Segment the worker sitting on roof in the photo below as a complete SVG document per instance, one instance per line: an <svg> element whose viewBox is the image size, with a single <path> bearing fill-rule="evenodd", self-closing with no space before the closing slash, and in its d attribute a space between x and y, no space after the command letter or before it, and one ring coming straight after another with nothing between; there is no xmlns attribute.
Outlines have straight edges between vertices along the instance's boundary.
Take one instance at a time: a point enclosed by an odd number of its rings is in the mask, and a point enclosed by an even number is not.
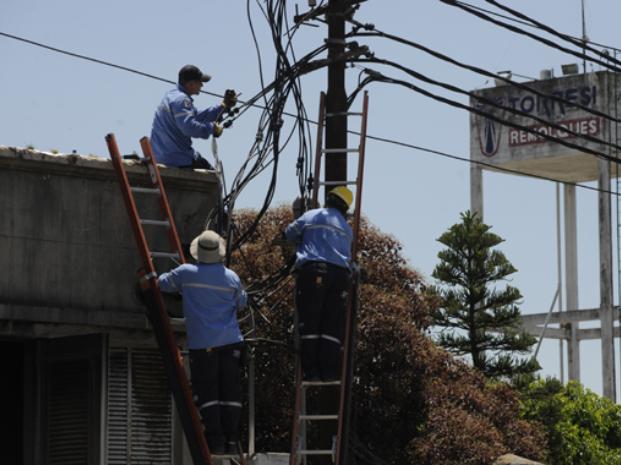
<svg viewBox="0 0 621 465"><path fill-rule="evenodd" d="M230 89L225 92L225 97L221 104L199 112L194 106L192 96L200 93L203 83L211 80L210 76L202 73L196 66L186 65L179 71L177 87L167 92L156 110L153 122L151 136L151 143L157 161L165 165L187 168L193 168L214 169L209 162L193 149L191 137L207 139L212 135L218 138L222 133L222 127L216 122L224 111L236 106L237 98L235 91Z"/></svg>
<svg viewBox="0 0 621 465"><path fill-rule="evenodd" d="M236 273L224 266L225 248L224 240L214 231L206 230L191 242L190 254L197 260L197 264L183 264L159 277L158 284L163 292L178 292L182 294L189 353L192 387L194 398L201 415L208 445L212 454L239 454L239 424L241 413L240 359L243 347L236 312L246 305L246 294Z"/></svg>
<svg viewBox="0 0 621 465"><path fill-rule="evenodd" d="M346 213L352 201L352 192L343 186L334 189L327 194L326 207L308 211L288 226L285 231L286 240L297 244L295 268L296 272L296 295L295 299L298 316L299 335L301 344L301 360L304 379L310 381L331 381L340 379L340 357L347 303L351 284L351 260L352 230L346 220Z"/></svg>

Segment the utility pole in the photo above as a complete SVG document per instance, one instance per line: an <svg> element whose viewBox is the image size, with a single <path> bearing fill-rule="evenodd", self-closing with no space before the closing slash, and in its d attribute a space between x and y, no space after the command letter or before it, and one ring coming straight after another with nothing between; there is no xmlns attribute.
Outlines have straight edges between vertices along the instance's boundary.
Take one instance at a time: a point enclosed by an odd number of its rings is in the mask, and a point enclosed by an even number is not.
<svg viewBox="0 0 621 465"><path fill-rule="evenodd" d="M347 148L347 96L345 86L345 74L346 64L345 60L335 60L345 53L345 16L346 4L345 0L329 0L326 18L328 25L328 36L327 40L328 48L328 79L326 101L326 114L331 115L326 119L325 132L326 149ZM347 181L347 152L341 153L332 153L325 157L325 182ZM332 186L327 185L323 192L328 192Z"/></svg>
<svg viewBox="0 0 621 465"><path fill-rule="evenodd" d="M325 149L334 149L347 148L347 96L345 86L345 76L346 64L345 60L339 59L345 52L345 0L329 0L326 16L328 27L328 77L326 99ZM324 178L327 183L338 181L347 182L347 151L341 153L326 153L325 159ZM328 390L320 393L320 403L330 411L338 411L340 398L338 390ZM333 439L338 434L336 425L327 425L319 431L319 440L321 444L331 444ZM332 461L331 457L325 456L318 456L318 465L331 465ZM326 183L324 193L324 202L330 189L335 186ZM341 448L347 444L341 444Z"/></svg>

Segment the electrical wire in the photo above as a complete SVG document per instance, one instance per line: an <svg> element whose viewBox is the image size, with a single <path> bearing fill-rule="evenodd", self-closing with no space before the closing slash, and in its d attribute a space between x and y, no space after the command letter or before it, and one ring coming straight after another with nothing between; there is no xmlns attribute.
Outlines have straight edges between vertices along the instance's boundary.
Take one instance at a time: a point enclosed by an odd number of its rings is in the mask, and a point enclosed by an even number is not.
<svg viewBox="0 0 621 465"><path fill-rule="evenodd" d="M514 18L510 16L504 15L494 11L475 5L465 2L460 0L459 3L488 14L505 19L520 24L531 27L532 28L541 29L533 23ZM584 40L584 39L569 35L565 34L567 36L584 43L600 47L614 51L621 52L621 49L594 41L588 39Z"/></svg>
<svg viewBox="0 0 621 465"><path fill-rule="evenodd" d="M414 91L429 98L457 108L463 109L501 124L507 126L538 136L576 150L596 156L616 164L621 163L621 160L615 157L568 141L536 130L532 128L518 124L472 106L464 104L430 92L416 85L406 81L388 77L377 71L366 68L365 71L371 75L372 80L379 81L392 84L396 84Z"/></svg>
<svg viewBox="0 0 621 465"><path fill-rule="evenodd" d="M546 120L533 114L528 113L499 103L491 99L486 98L480 95L475 92L471 92L450 84L430 78L429 77L393 61L377 58L355 60L359 63L376 63L393 67L402 71L411 76L422 81L445 89L453 92L468 96L473 99L500 110L531 119L549 127L566 133L578 138L602 145L608 146L616 150L621 150L621 147L615 143L594 137L588 134L581 134L554 122ZM539 134L539 132L525 126L519 125L526 131L535 134ZM613 158L598 151L597 152L598 156L605 158ZM551 141L560 142L561 138L556 137ZM503 120L505 125L509 125L508 120ZM584 148L576 145L575 147L580 147L584 152ZM490 116L494 113L488 113Z"/></svg>
<svg viewBox="0 0 621 465"><path fill-rule="evenodd" d="M176 85L177 82L135 69L113 63L62 49L54 47L22 37L0 31L0 36L13 39L22 42L72 57L77 58L132 73L140 76L145 77L166 83ZM220 94L202 90L199 92L221 98L225 96Z"/></svg>
<svg viewBox="0 0 621 465"><path fill-rule="evenodd" d="M573 106L591 114L604 118L611 121L621 123L621 119L610 115L593 108L588 107L577 102L571 102L563 98L553 94L547 94L527 85L478 67L461 62L439 52L411 40L387 33L378 29L372 24L364 24L352 19L350 21L356 28L374 32L357 32L357 30L349 34L350 37L382 37L415 48L441 60L462 68L490 78L499 80L520 89L546 99L568 106Z"/></svg>
<svg viewBox="0 0 621 465"><path fill-rule="evenodd" d="M621 61L620 61L613 57L606 51L602 51L590 46L586 40L575 38L567 34L559 32L555 29L528 16L516 10L506 6L494 0L485 0L486 2L523 20L546 32L570 43L574 45L590 51L609 61L616 63L617 65L621 65Z"/></svg>
<svg viewBox="0 0 621 465"><path fill-rule="evenodd" d="M619 196L621 195L606 189L601 189L583 184L524 172L507 168L439 150L389 138L367 134L368 139L383 143L439 156L445 158L477 165L496 171L572 186L585 190ZM176 84L176 82L142 71L62 49L45 44L29 39L0 31L0 35L9 38L55 52L128 72L169 84ZM417 48L464 68L468 68L468 66L414 42L384 32L375 30L379 33L393 40L402 41ZM479 68L473 67L473 71L495 78L537 94L561 102L564 100L552 95L542 94L519 83L506 78L489 73ZM268 107L257 105L255 101L262 97L262 91L251 101L239 101L246 106L264 110ZM325 45L315 50L313 55L309 56L309 60L326 49ZM201 90L202 93L222 98L223 95ZM465 2L459 2L465 5L477 8L490 14L494 13L484 9L470 5ZM613 47L589 41L589 43L617 50ZM604 114L599 115L615 121L621 121L621 119L614 118ZM360 133L354 130L348 130L349 134L360 136ZM283 111L283 116L296 117L296 115ZM306 119L309 124L317 125L317 122L311 119ZM361 36L374 34L357 33ZM593 110L588 108L582 108L587 111ZM362 25L362 23L355 22L354 24ZM266 87L266 91L272 90Z"/></svg>
<svg viewBox="0 0 621 465"><path fill-rule="evenodd" d="M598 64L604 68L610 69L615 72L621 72L621 68L612 65L605 61L595 58L560 45L552 41L514 26L495 19L490 16L468 6L456 0L438 0L441 2L461 9L488 22L490 22L505 29L530 38L546 45L550 47L585 60Z"/></svg>

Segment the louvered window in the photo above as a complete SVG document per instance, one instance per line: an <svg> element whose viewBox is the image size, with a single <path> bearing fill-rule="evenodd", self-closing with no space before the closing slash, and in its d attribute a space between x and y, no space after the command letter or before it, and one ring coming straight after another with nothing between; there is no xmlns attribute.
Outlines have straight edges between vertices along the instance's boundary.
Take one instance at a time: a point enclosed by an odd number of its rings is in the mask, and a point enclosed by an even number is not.
<svg viewBox="0 0 621 465"><path fill-rule="evenodd" d="M100 463L101 413L100 397L101 389L101 357L102 339L101 335L90 335L59 338L37 341L37 356L42 367L37 373L36 381L40 389L40 401L35 401L34 409L41 407L36 413L41 418L35 416L28 439L29 443L26 463L49 465L95 465Z"/></svg>
<svg viewBox="0 0 621 465"><path fill-rule="evenodd" d="M108 372L107 423L107 465L168 465L172 463L172 404L161 357L156 350L129 348L111 348L109 354Z"/></svg>
<svg viewBox="0 0 621 465"><path fill-rule="evenodd" d="M83 465L88 463L89 429L89 401L88 397L89 389L89 369L88 361L71 361L51 364L49 377L47 434L48 446L48 465Z"/></svg>

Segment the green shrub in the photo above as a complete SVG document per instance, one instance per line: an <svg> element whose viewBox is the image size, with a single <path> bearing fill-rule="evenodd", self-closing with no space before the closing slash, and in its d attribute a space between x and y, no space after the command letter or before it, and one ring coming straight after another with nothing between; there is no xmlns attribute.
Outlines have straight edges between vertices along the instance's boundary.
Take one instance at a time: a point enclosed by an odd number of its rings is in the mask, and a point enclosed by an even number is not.
<svg viewBox="0 0 621 465"><path fill-rule="evenodd" d="M571 382L564 386L557 379L535 380L522 394L522 411L524 418L541 422L546 430L549 451L548 464L553 465L621 465L621 408L609 399L599 396L576 382Z"/></svg>

